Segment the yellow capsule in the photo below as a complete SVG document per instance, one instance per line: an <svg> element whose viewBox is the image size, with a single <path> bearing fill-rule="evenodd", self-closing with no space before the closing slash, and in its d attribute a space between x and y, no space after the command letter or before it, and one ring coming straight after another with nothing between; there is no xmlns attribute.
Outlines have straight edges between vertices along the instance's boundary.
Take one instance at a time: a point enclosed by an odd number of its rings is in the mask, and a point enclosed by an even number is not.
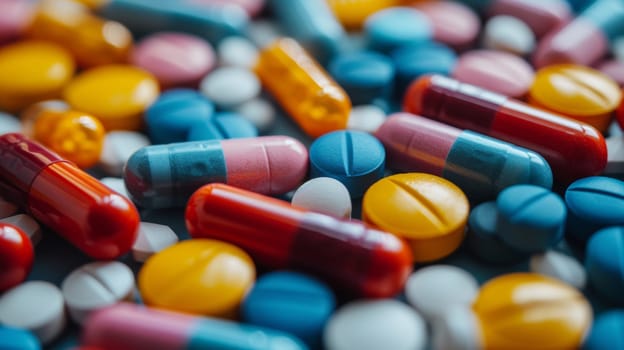
<svg viewBox="0 0 624 350"><path fill-rule="evenodd" d="M58 97L64 87L71 79L75 70L75 65L72 57L65 49L53 43L40 41L24 41L2 47L0 51L0 109L12 112L16 112L36 102Z"/></svg>
<svg viewBox="0 0 624 350"><path fill-rule="evenodd" d="M511 350L538 349L556 349L560 350L580 348L584 337L592 325L592 309L585 297L576 289L562 282L542 275L531 273L515 273L498 277L483 285L472 308L480 325L482 346L486 349L507 349Z"/></svg>
<svg viewBox="0 0 624 350"><path fill-rule="evenodd" d="M386 8L401 5L403 1L399 0L326 0L334 14L344 27L351 30L356 30L362 28L367 17L378 11L382 10Z"/></svg>
<svg viewBox="0 0 624 350"><path fill-rule="evenodd" d="M105 137L105 130L101 123L93 116L74 110L70 110L68 106L61 101L45 101L28 108L22 115L25 124L26 134L50 148L62 157L71 161L81 168L88 168L96 164L99 160Z"/></svg>
<svg viewBox="0 0 624 350"><path fill-rule="evenodd" d="M469 211L469 204L466 196L458 187L449 181L437 176L423 173L406 173L389 176L378 181L367 190L362 201L362 217L364 221L372 225L406 239L412 248L414 260L418 262L437 260L450 254L459 247L463 239Z"/></svg>
<svg viewBox="0 0 624 350"><path fill-rule="evenodd" d="M539 70L536 74L534 82L530 89L528 100L531 104L569 117L592 125L601 131L606 132L611 122L614 112L622 100L622 93L617 83L599 71L588 67L571 64L560 64L548 66Z"/></svg>
<svg viewBox="0 0 624 350"><path fill-rule="evenodd" d="M125 62L132 46L132 34L120 23L99 18L91 14L86 6L71 0L45 0L40 5L27 31L27 35L32 38L52 41L66 48L75 58L78 64L83 67Z"/></svg>
<svg viewBox="0 0 624 350"><path fill-rule="evenodd" d="M213 316L231 317L235 314L243 298L254 283L255 277L255 267L250 257L241 249L231 244L219 241L206 239L193 239L178 243L150 257L140 271L138 277L138 285L144 302L148 305L188 313Z"/></svg>
<svg viewBox="0 0 624 350"><path fill-rule="evenodd" d="M262 51L258 59L255 69L263 84L273 95L280 104L295 121L309 136L316 137L329 132L346 128L351 107L351 103L347 94L311 56L294 40L287 38L281 38Z"/></svg>
<svg viewBox="0 0 624 350"><path fill-rule="evenodd" d="M151 73L130 65L108 65L90 69L79 75L67 85L63 94L64 98L74 109L86 112L93 115L99 119L107 130L123 129L128 130L139 130L142 126L142 112L158 97L159 89L157 80Z"/></svg>

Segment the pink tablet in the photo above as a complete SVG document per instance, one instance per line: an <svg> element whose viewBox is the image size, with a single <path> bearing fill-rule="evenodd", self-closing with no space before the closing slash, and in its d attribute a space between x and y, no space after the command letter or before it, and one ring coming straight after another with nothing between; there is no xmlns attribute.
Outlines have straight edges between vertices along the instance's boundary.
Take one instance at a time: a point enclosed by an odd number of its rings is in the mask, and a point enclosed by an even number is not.
<svg viewBox="0 0 624 350"><path fill-rule="evenodd" d="M480 29L480 21L476 13L466 6L460 3L449 1L428 1L415 3L413 7L417 9L427 16L433 25L434 35L435 40L448 45L457 50L464 50L471 47L479 33Z"/></svg>
<svg viewBox="0 0 624 350"><path fill-rule="evenodd" d="M182 86L196 86L203 77L216 66L216 59L214 51L208 42L198 37L188 34L168 32L160 32L145 38L136 45L131 56L131 63L151 72L156 77L163 88Z"/></svg>
<svg viewBox="0 0 624 350"><path fill-rule="evenodd" d="M2 0L0 3L0 44L17 38L26 28L30 22L34 13L36 5L33 1L25 0Z"/></svg>

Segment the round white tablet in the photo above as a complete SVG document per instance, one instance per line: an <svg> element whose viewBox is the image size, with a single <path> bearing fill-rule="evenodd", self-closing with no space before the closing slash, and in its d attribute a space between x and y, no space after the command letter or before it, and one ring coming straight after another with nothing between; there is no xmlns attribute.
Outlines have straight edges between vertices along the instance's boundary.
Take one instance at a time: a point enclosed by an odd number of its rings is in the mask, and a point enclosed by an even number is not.
<svg viewBox="0 0 624 350"><path fill-rule="evenodd" d="M95 262L84 265L75 270L66 277L62 284L62 292L67 304L71 318L78 324L82 324L88 315L93 311L109 305L114 304L123 300L132 300L135 284L133 272L123 263L116 261L110 261L108 262Z"/></svg>
<svg viewBox="0 0 624 350"><path fill-rule="evenodd" d="M284 35L282 31L275 21L263 20L255 20L250 23L249 29L247 33L247 37L258 47L262 48L268 46L276 40Z"/></svg>
<svg viewBox="0 0 624 350"><path fill-rule="evenodd" d="M178 242L178 237L172 229L166 225L154 224L156 223L141 222L140 225L137 238L132 248L132 251L134 259L139 262L144 262L152 255Z"/></svg>
<svg viewBox="0 0 624 350"><path fill-rule="evenodd" d="M122 178L112 177L105 177L100 179L101 182L113 190L117 192L125 197L129 199L130 198L124 181Z"/></svg>
<svg viewBox="0 0 624 350"><path fill-rule="evenodd" d="M352 209L352 205L350 195L346 187L340 181L327 177L318 177L310 180L301 185L295 192L291 201L292 205L313 211L341 218L350 218Z"/></svg>
<svg viewBox="0 0 624 350"><path fill-rule="evenodd" d="M260 98L255 98L243 103L235 108L234 111L249 121L262 133L266 132L272 128L276 119L276 112L274 106L267 100Z"/></svg>
<svg viewBox="0 0 624 350"><path fill-rule="evenodd" d="M0 112L0 135L7 133L18 132L22 132L22 125L19 119L18 119L12 115L2 112Z"/></svg>
<svg viewBox="0 0 624 350"><path fill-rule="evenodd" d="M18 227L24 231L30 239L33 245L33 246L39 243L42 237L42 233L41 228L39 224L35 219L30 216L26 214L19 214L0 219L0 222L8 223Z"/></svg>
<svg viewBox="0 0 624 350"><path fill-rule="evenodd" d="M58 336L63 330L66 324L65 310L63 296L60 290L54 285L48 282L40 281L29 281L11 289L0 297L0 324L25 329L34 333L39 339L44 344L48 343Z"/></svg>
<svg viewBox="0 0 624 350"><path fill-rule="evenodd" d="M532 31L525 22L511 16L495 16L488 20L484 28L483 41L484 48L496 50L506 51L520 56L524 56L532 52L535 46L535 37Z"/></svg>
<svg viewBox="0 0 624 350"><path fill-rule="evenodd" d="M100 167L108 174L114 176L121 176L126 162L134 152L143 147L150 145L149 139L141 133L129 131L112 131L107 133L104 142L102 151L99 162Z"/></svg>
<svg viewBox="0 0 624 350"><path fill-rule="evenodd" d="M482 348L482 341L480 336L480 332L476 317L470 308L466 306L456 306L449 309L434 322L432 324L432 348L435 350L474 350Z"/></svg>
<svg viewBox="0 0 624 350"><path fill-rule="evenodd" d="M448 309L458 305L462 305L469 306L474 300L478 294L479 286L477 280L468 272L460 268L449 265L432 265L418 270L411 275L406 282L405 293L408 302L413 306L428 320L433 320L440 316Z"/></svg>
<svg viewBox="0 0 624 350"><path fill-rule="evenodd" d="M246 38L234 36L231 36L221 41L217 48L217 52L220 64L223 66L231 66L240 67L248 69L252 69L256 62L258 54L258 50L254 44Z"/></svg>
<svg viewBox="0 0 624 350"><path fill-rule="evenodd" d="M531 271L558 279L579 289L583 289L586 285L587 277L584 267L574 258L565 254L555 251L548 251L542 254L535 255L531 257L529 265Z"/></svg>
<svg viewBox="0 0 624 350"><path fill-rule="evenodd" d="M2 197L0 197L0 219L8 217L14 215L18 210L18 206L13 203L6 200Z"/></svg>
<svg viewBox="0 0 624 350"><path fill-rule="evenodd" d="M370 133L374 133L386 119L386 113L380 107L373 105L361 105L359 106L354 106L351 111L348 121L347 127L348 129L362 131Z"/></svg>
<svg viewBox="0 0 624 350"><path fill-rule="evenodd" d="M221 108L230 109L254 98L260 93L261 87L260 82L254 73L247 69L236 67L220 67L209 74L200 82L200 89L203 94Z"/></svg>
<svg viewBox="0 0 624 350"><path fill-rule="evenodd" d="M393 299L371 300L355 301L345 305L335 312L326 325L323 337L326 350L374 350L381 349L406 350L423 349L427 342L427 336L425 323L415 310L405 304Z"/></svg>

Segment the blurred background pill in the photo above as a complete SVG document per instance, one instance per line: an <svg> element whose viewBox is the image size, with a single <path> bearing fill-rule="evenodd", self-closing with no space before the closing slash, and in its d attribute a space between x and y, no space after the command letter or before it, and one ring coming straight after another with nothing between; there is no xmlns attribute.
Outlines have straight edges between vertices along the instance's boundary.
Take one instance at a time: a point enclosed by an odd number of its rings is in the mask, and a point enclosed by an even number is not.
<svg viewBox="0 0 624 350"><path fill-rule="evenodd" d="M369 48L383 52L389 52L398 47L411 44L415 44L432 40L433 30L431 22L424 14L419 11L412 8L404 7L393 7L377 12L366 19L364 30Z"/></svg>
<svg viewBox="0 0 624 350"><path fill-rule="evenodd" d="M41 350L41 345L38 339L30 332L26 330L19 328L9 327L0 325L0 347L6 349L36 350Z"/></svg>
<svg viewBox="0 0 624 350"><path fill-rule="evenodd" d="M260 82L254 73L248 69L235 67L223 67L217 69L203 78L200 84L200 91L210 100L218 106L222 108L233 108L258 96L261 89Z"/></svg>
<svg viewBox="0 0 624 350"><path fill-rule="evenodd" d="M277 118L277 114L274 106L270 102L263 98L254 98L243 103L233 109L233 112L235 112L251 122L256 128L260 134L266 134L274 125Z"/></svg>
<svg viewBox="0 0 624 350"><path fill-rule="evenodd" d="M252 69L256 62L258 54L258 48L249 40L243 37L236 37L234 36L223 39L217 48L217 52L219 64L223 66L232 66L250 69Z"/></svg>
<svg viewBox="0 0 624 350"><path fill-rule="evenodd" d="M375 105L368 104L364 105L354 106L351 111L346 129L367 132L372 134L376 132L386 119L386 114L383 109Z"/></svg>
<svg viewBox="0 0 624 350"><path fill-rule="evenodd" d="M624 290L624 256L624 228L620 225L599 230L593 234L589 240L586 249L585 267L588 273L588 279L592 288L598 295L611 304L620 306L624 306L624 295L621 290Z"/></svg>
<svg viewBox="0 0 624 350"><path fill-rule="evenodd" d="M585 289L587 278L587 274L583 266L575 258L563 253L553 250L549 250L544 253L534 255L530 258L529 265L531 271L555 278L569 284L578 289Z"/></svg>
<svg viewBox="0 0 624 350"><path fill-rule="evenodd" d="M169 226L153 223L145 222L141 222L138 232L136 240L132 248L132 252L134 260L140 262L145 262L148 258L157 253L178 242L178 237L175 233Z"/></svg>
<svg viewBox="0 0 624 350"><path fill-rule="evenodd" d="M471 9L460 2L446 1L448 0L438 1L425 0L413 2L412 7L418 10L428 18L432 26L433 33L433 37L436 41L447 45L453 48L457 51L462 51L472 46L475 42L481 29L481 23L477 14Z"/></svg>
<svg viewBox="0 0 624 350"><path fill-rule="evenodd" d="M105 137L101 155L99 161L99 167L110 176L121 176L123 172L123 167L132 154L141 148L150 145L149 139L143 134L138 132L118 130L108 132Z"/></svg>
<svg viewBox="0 0 624 350"><path fill-rule="evenodd" d="M483 47L487 49L505 51L523 57L531 53L534 49L536 40L534 35L530 28L523 21L511 16L495 16L487 20L484 29L482 43Z"/></svg>

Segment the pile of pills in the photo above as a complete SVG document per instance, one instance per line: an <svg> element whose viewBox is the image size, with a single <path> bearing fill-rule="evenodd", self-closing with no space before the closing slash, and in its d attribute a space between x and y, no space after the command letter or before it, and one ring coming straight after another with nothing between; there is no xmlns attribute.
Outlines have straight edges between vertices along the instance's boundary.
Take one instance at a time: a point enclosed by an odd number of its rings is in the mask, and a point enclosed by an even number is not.
<svg viewBox="0 0 624 350"><path fill-rule="evenodd" d="M624 1L612 0L0 0L0 349L62 349L85 350L187 349L285 350L548 349L624 349Z"/></svg>

